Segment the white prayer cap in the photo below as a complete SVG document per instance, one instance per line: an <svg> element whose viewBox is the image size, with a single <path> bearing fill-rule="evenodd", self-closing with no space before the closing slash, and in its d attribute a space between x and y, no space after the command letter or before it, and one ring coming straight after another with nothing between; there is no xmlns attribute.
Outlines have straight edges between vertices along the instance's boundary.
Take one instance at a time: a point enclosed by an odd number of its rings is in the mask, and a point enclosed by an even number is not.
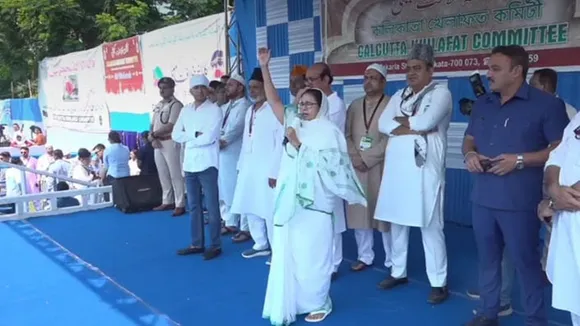
<svg viewBox="0 0 580 326"><path fill-rule="evenodd" d="M245 86L245 81L244 77L236 73L231 76L230 79L234 80L238 82L243 86Z"/></svg>
<svg viewBox="0 0 580 326"><path fill-rule="evenodd" d="M377 63L373 63L367 67L365 71L372 70L374 70L381 74L386 80L387 76L387 70L386 66Z"/></svg>
<svg viewBox="0 0 580 326"><path fill-rule="evenodd" d="M208 78L204 75L199 74L197 75L193 75L190 80L190 89L195 87L198 86L203 86L207 87L209 86L209 82Z"/></svg>

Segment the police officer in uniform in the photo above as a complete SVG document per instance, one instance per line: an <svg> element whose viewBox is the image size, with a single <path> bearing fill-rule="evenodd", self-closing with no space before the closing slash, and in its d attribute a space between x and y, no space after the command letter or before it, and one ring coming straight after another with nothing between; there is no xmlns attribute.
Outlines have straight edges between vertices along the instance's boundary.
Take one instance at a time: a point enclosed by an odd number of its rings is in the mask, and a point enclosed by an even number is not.
<svg viewBox="0 0 580 326"><path fill-rule="evenodd" d="M157 82L162 100L155 106L150 129L149 138L154 148L154 157L163 193L162 204L153 210L165 210L174 209L173 216L182 216L185 212L185 190L180 153L180 145L172 140L171 135L174 125L183 107L182 103L174 97L175 85L175 81L167 77L163 77Z"/></svg>

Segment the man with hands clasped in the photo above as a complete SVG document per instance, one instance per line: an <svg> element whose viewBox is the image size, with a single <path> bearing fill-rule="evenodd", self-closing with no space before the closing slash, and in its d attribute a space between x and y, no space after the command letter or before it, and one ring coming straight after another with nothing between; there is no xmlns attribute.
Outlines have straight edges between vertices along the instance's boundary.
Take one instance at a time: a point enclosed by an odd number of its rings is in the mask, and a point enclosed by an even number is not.
<svg viewBox="0 0 580 326"><path fill-rule="evenodd" d="M497 317L500 310L501 266L504 249L515 267L522 287L522 299L526 317L526 325L547 325L546 313L544 305L544 279L538 250L540 223L536 217L536 208L542 197L543 167L551 150L559 143L568 120L564 103L552 95L529 86L525 81L529 65L527 52L520 46L511 45L493 48L490 58L488 76L492 92L481 97L475 103L465 135L463 149L467 168L474 176L472 217L479 262L479 289L481 301L480 311L467 326L491 326L498 325Z"/></svg>

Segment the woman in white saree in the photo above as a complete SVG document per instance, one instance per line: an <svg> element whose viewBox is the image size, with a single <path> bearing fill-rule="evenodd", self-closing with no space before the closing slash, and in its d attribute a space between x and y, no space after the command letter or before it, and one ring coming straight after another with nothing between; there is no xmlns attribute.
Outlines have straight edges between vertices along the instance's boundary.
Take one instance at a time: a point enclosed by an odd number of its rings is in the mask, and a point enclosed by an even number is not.
<svg viewBox="0 0 580 326"><path fill-rule="evenodd" d="M301 95L298 105L301 117L286 122L286 140L276 190L275 203L273 245L273 253L263 312L263 317L270 320L273 325L288 325L295 321L297 315L308 314L306 322L319 322L325 319L332 310L332 303L329 296L329 291L333 269L332 254L334 236L332 214L336 198L340 197L352 204L367 205L365 196L348 155L346 141L343 134L328 118L328 99L319 89L308 89Z"/></svg>

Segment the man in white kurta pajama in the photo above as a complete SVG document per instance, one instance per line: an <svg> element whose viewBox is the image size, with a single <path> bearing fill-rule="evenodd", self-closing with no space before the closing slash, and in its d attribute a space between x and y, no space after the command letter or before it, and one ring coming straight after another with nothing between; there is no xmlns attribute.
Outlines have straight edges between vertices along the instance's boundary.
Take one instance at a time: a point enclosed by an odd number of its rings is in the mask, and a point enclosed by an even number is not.
<svg viewBox="0 0 580 326"><path fill-rule="evenodd" d="M563 139L559 146L551 152L549 160L546 162L545 181L550 199L546 199L540 204L539 211L540 218L548 222L552 215L552 231L546 270L548 277L552 284L552 304L554 308L570 312L573 325L580 326L580 174L580 115L576 115L564 131Z"/></svg>
<svg viewBox="0 0 580 326"><path fill-rule="evenodd" d="M252 75L249 85L249 93L255 103L246 111L241 153L237 164L238 174L237 183L232 204L231 213L247 215L250 233L255 243L252 248L243 252L242 257L247 258L270 255L271 251L270 247L272 234L272 224L274 204L274 189L278 172L273 170L272 166L279 166L284 132L283 127L274 114L265 97L262 72L258 67Z"/></svg>
<svg viewBox="0 0 580 326"><path fill-rule="evenodd" d="M443 199L445 176L445 161L447 145L447 136L452 110L452 100L450 92L447 87L436 83L432 80L434 61L433 49L427 44L416 44L411 51L408 63L407 81L409 86L394 95L379 119L379 130L389 136L385 157L385 165L375 215L375 219L391 223L392 249L392 262L391 275L378 285L383 289L389 289L407 283L407 259L410 227L417 227L421 229L424 247L427 273L432 289L428 302L432 304L442 303L448 296L447 283L447 259L443 226Z"/></svg>
<svg viewBox="0 0 580 326"><path fill-rule="evenodd" d="M239 158L242 145L242 138L244 127L244 122L247 110L251 104L245 97L245 81L242 76L234 75L228 81L226 87L226 91L229 101L221 107L223 114L223 119L221 129L219 164L219 183L220 207L224 226L222 230L222 234L234 233L239 230L242 231L248 231L247 219L240 220L240 215L231 213L231 208L237 180L237 163Z"/></svg>
<svg viewBox="0 0 580 326"><path fill-rule="evenodd" d="M344 133L346 125L346 106L343 100L339 97L338 93L333 91L331 87L333 77L329 66L324 63L316 63L307 70L306 77L307 86L313 88L317 88L323 91L327 98L329 104L328 119L332 122ZM333 255L334 267L333 280L337 277L338 270L343 258L342 233L346 231L346 219L345 204L344 200L340 198L336 198L336 204L333 212L333 216L335 236L333 240Z"/></svg>

